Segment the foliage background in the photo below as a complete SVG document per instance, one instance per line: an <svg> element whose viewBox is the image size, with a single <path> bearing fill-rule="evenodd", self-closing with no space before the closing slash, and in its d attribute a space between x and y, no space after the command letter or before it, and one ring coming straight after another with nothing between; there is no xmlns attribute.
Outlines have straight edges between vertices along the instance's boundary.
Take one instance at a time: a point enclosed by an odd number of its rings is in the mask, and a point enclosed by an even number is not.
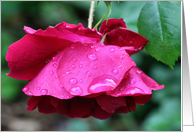
<svg viewBox="0 0 194 132"><path fill-rule="evenodd" d="M153 96L151 100L143 106L137 106L137 111L126 114L116 114L105 120L99 120L92 117L86 119L74 118L74 119L56 114L47 115L39 113L37 109L33 111L29 112L26 110L27 106L27 99L30 98L21 91L22 87L28 82L11 78L5 75L5 73L10 73L5 58L7 50L9 45L23 37L25 33L23 30L24 25L37 29L46 29L49 25L53 26L63 21L73 24L82 23L86 28L90 3L89 1L39 1L2 1L1 4L1 129L10 131L19 130L33 130L64 131L68 130L76 131L80 130L85 131L89 130L104 131L108 130L113 131L123 130L132 131L140 130L155 131L181 131L181 59L179 58L175 65L173 71L169 66L157 61L146 52L145 49L131 57L136 63L138 67L160 84L165 84L165 89L158 91L153 91ZM112 2L112 13L110 18L123 18L127 25L127 28L138 33L137 24L137 20L140 12L146 1L122 1L120 2ZM95 7L93 27L100 19L108 10L106 6L103 2L100 2L98 6Z"/></svg>

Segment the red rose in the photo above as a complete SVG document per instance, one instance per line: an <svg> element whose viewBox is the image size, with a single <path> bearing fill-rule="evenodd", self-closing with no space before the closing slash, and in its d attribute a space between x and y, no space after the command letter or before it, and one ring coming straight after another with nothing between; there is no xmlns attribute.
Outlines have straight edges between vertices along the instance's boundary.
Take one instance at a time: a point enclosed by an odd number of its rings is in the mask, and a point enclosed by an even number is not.
<svg viewBox="0 0 194 132"><path fill-rule="evenodd" d="M141 71L129 56L140 51L147 44L148 40L142 36L132 31L125 29L126 25L123 19L109 19L107 25L105 20L101 26L99 32L94 29L84 28L82 24L75 25L64 22L58 24L54 27L49 27L44 31L40 29L36 31L36 30L25 26L24 29L27 34L23 38L9 46L6 58L8 65L11 70L7 75L14 78L22 80L29 80L28 84L23 88L23 92L28 95L32 96L28 101L28 106L27 110L30 111L38 107L39 112L47 114L52 113L59 113L71 117L86 117L93 116L100 119L105 119L116 113L125 113L137 110L136 109L136 104L142 105L151 99L152 94L152 90L158 90L164 88L164 85L160 85ZM106 35L103 43L101 43L102 37Z"/></svg>

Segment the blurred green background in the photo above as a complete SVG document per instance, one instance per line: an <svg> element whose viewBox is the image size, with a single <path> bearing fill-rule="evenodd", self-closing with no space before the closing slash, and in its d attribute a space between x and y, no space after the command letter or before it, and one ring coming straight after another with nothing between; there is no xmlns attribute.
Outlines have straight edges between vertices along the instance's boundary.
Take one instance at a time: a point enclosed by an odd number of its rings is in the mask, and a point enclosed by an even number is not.
<svg viewBox="0 0 194 132"><path fill-rule="evenodd" d="M126 114L116 114L105 120L99 120L92 117L85 119L76 118L72 119L68 117L62 116L59 114L53 114L47 115L39 113L37 109L33 111L29 112L26 110L27 106L27 99L30 98L21 91L22 87L28 82L26 81L17 80L4 75L10 71L5 60L6 53L9 45L23 37L26 34L23 30L24 25L31 27L34 29L45 29L49 26L53 26L63 21L73 24L82 23L86 28L87 26L88 14L90 5L90 1L30 1L1 1L1 129L10 131L19 130L37 130L60 131L68 130L69 131L90 131L94 130L99 131L117 131L121 130L134 131L139 131L143 130L150 131L181 131L181 62L180 57L173 69L160 62L157 61L153 58L144 50L132 56L132 58L136 63L138 67L160 84L164 84L165 88L159 91L153 91L153 96L151 100L143 106L137 106L137 111ZM112 13L110 18L123 18L127 25L127 28L138 33L137 26L137 19L142 8L147 1L120 1L119 3L115 1L116 2L112 2ZM103 2L100 2L98 7L95 2L95 7L93 27L100 19L108 10L106 6Z"/></svg>

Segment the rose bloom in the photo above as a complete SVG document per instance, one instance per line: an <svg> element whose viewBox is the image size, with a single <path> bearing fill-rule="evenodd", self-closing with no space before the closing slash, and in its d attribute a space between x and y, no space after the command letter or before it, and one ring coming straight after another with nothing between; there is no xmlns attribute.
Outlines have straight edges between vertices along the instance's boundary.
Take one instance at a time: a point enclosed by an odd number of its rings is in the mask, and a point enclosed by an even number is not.
<svg viewBox="0 0 194 132"><path fill-rule="evenodd" d="M25 26L24 27L25 32L27 33L23 38L9 46L6 57L8 65L11 70L7 75L13 78L24 80L28 80L28 84L22 89L25 94L31 96L27 102L28 106L27 110L31 111L38 107L39 112L46 114L57 113L74 118L79 117L85 118L91 116L100 119L105 119L116 113L127 113L136 110L136 104L142 105L150 100L152 96L152 90L159 90L165 87L164 85L160 85L148 76L141 70L136 65L130 56L142 50L148 42L148 40L139 34L125 28L127 27L123 19L108 19L108 23L106 25L106 19L102 24L99 30L99 32L94 29L84 28L82 24L75 25L64 22L58 24L54 27L49 27L45 30L35 30L29 27Z"/></svg>

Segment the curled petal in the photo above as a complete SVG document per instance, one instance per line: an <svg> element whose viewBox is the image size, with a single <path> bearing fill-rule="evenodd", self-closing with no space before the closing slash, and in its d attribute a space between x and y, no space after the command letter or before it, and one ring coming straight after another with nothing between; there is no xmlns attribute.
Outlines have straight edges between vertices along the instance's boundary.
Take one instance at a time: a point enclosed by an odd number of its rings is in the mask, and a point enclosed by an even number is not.
<svg viewBox="0 0 194 132"><path fill-rule="evenodd" d="M45 62L57 52L61 50L66 47L68 47L73 44L81 44L85 45L90 44L95 44L101 40L101 34L99 33L94 29L84 28L80 23L78 26L74 25L63 22L53 27L49 27L44 31L40 29L36 31L36 30L33 29L26 26L25 25L24 29L28 34L23 37L23 38L9 46L7 53L6 58L8 65L11 70L9 74L6 74L9 76L17 79L24 80L30 80L36 76L39 72L46 64Z"/></svg>
<svg viewBox="0 0 194 132"><path fill-rule="evenodd" d="M54 56L52 58L43 69L39 72L37 76L30 81L23 89L23 92L28 95L40 96L45 95L50 95L57 98L62 99L69 99L73 97L67 90L66 92L65 86L60 83L62 82L60 82L56 71L59 64L59 62L61 58L64 53L64 50L61 51L61 52Z"/></svg>
<svg viewBox="0 0 194 132"><path fill-rule="evenodd" d="M109 113L101 108L101 106L97 105L96 106L93 110L93 112L92 116L99 119L106 119L113 115L115 113Z"/></svg>
<svg viewBox="0 0 194 132"><path fill-rule="evenodd" d="M109 20L108 18L108 22L106 22L107 20L103 21L99 30L99 32L103 34L103 35L111 31L112 30L119 28L126 28L127 27L125 23L122 18L119 19L111 18Z"/></svg>
<svg viewBox="0 0 194 132"><path fill-rule="evenodd" d="M123 80L118 87L111 92L107 92L107 95L110 95L115 97L124 96L139 96L152 94L152 90L159 90L164 88L164 85L160 85L155 81L151 78L147 76L144 72L137 67L135 66L136 67L132 67L128 72L128 74L126 78L124 79ZM145 100L151 99L150 98L149 95L148 97L148 99ZM147 97L145 96L142 97ZM141 100L140 103L141 105ZM148 101L144 101L146 102Z"/></svg>
<svg viewBox="0 0 194 132"><path fill-rule="evenodd" d="M124 97L115 97L109 96L105 94L103 94L95 98L97 102L101 107L102 109L109 113L114 113L115 111L116 110L121 107L125 107L127 106L126 103L126 98Z"/></svg>
<svg viewBox="0 0 194 132"><path fill-rule="evenodd" d="M122 47L126 46L135 47L132 49L126 49L126 51L130 54L128 55L132 55L138 52L143 49L148 42L148 40L144 37L137 33L127 29L116 29L114 30L110 31L112 32L107 33L104 43L107 45L116 45Z"/></svg>
<svg viewBox="0 0 194 132"><path fill-rule="evenodd" d="M57 74L61 83L62 83L66 90L71 94L75 96L84 96L92 94L94 94L106 91L112 90L117 87L117 86L120 82L124 76L125 72L133 66L135 66L135 64L131 58L128 55L125 50L122 49L116 46L98 46L96 45L92 47L90 46L82 46L80 45L73 48L69 47L64 50L64 53L59 63L59 65L57 69Z"/></svg>

